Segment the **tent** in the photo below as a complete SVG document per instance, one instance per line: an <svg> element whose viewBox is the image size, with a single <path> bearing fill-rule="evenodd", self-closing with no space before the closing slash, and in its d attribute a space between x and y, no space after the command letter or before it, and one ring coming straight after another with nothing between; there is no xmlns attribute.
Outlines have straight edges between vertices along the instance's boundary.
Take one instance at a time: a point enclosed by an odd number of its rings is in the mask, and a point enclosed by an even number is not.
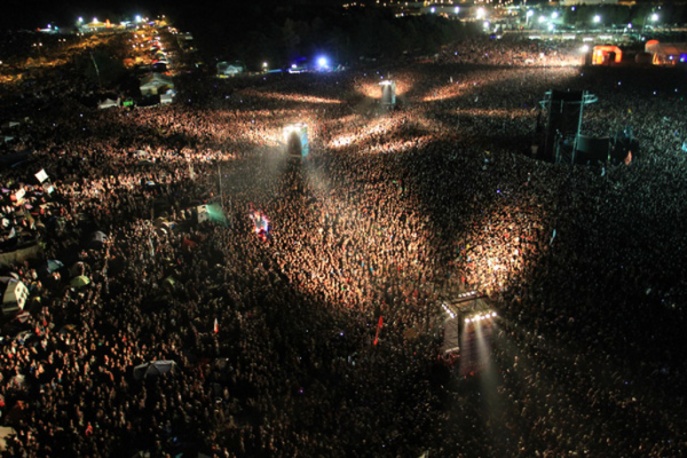
<svg viewBox="0 0 687 458"><path fill-rule="evenodd" d="M80 275L80 276L75 277L70 281L70 285L75 288L80 288L90 284L91 281L90 278L84 275Z"/></svg>
<svg viewBox="0 0 687 458"><path fill-rule="evenodd" d="M98 103L98 108L100 109L104 109L117 107L119 106L119 102L118 101L108 98Z"/></svg>
<svg viewBox="0 0 687 458"><path fill-rule="evenodd" d="M238 62L231 63L223 61L217 64L217 74L220 76L235 76L245 71L245 67L242 63Z"/></svg>
<svg viewBox="0 0 687 458"><path fill-rule="evenodd" d="M137 380L141 380L150 377L156 377L167 373L173 370L176 365L175 361L171 360L157 360L155 361L147 362L134 367L133 372L134 378Z"/></svg>
<svg viewBox="0 0 687 458"><path fill-rule="evenodd" d="M622 50L618 46L608 45L599 45L594 47L592 53L592 65L604 65L617 64L622 62Z"/></svg>
<svg viewBox="0 0 687 458"><path fill-rule="evenodd" d="M7 314L13 313L23 309L29 294L28 288L21 281L14 279L7 282L7 287L3 296L2 311Z"/></svg>
<svg viewBox="0 0 687 458"><path fill-rule="evenodd" d="M140 89L142 96L156 95L164 93L169 89L174 89L174 82L169 78L159 73L151 73L140 80Z"/></svg>
<svg viewBox="0 0 687 458"><path fill-rule="evenodd" d="M645 46L645 52L652 54L652 64L657 65L669 66L687 63L687 43L661 43L656 40L649 40Z"/></svg>

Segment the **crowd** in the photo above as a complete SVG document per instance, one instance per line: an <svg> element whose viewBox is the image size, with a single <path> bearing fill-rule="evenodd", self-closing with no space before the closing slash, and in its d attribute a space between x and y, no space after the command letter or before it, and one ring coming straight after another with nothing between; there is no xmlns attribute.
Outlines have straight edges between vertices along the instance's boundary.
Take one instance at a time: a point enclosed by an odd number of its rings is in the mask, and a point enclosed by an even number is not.
<svg viewBox="0 0 687 458"><path fill-rule="evenodd" d="M686 164L679 147L687 136L680 117L684 83L670 72L655 90L655 69L591 69L555 64L534 67L527 59L541 59L533 45L470 41L445 55L484 57L411 66L318 75L274 75L224 82L192 74L179 76L176 103L150 109L98 111L63 102L35 115L20 131L21 142L7 148L31 148L33 163L2 171L2 183L13 192L21 186L33 193L29 205L51 204L34 214L34 231L44 244L42 260L28 261L7 268L32 291L26 313L4 317L0 355L0 423L17 431L6 439L5 456L131 456L142 451L160 457L200 451L211 456L419 456L428 449L431 456L676 456L687 447L684 411L685 364L678 351L684 319L686 243L679 222L687 209L680 178ZM527 157L539 101L550 88L593 89L601 101L586 110L584 130L605 135L632 124L642 147L634 162L606 168L558 166ZM442 341L442 301L473 288L487 293L499 314L490 363L481 376L464 379L436 358ZM307 122L311 155L304 161L285 158L282 127L292 122ZM367 94L389 75L399 82L398 108L384 110ZM136 379L133 367L156 360L176 361L170 373ZM197 205L219 202L229 223L197 222ZM252 229L249 211L260 210L270 219L269 236L261 240ZM42 196L34 174L43 167L55 191ZM506 52L523 60L489 67L489 56ZM42 267L45 260L59 259L63 267L47 274ZM94 230L108 235L104 243L91 244ZM70 283L77 275L89 278L89 285ZM0 207L18 215L13 201ZM379 344L372 343L382 315ZM15 215L10 224L27 225Z"/></svg>

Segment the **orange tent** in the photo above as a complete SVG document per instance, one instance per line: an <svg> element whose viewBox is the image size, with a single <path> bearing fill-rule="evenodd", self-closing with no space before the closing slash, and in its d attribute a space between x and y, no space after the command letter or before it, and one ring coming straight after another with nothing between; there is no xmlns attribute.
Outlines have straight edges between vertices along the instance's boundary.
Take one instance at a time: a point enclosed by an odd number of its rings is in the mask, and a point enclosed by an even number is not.
<svg viewBox="0 0 687 458"><path fill-rule="evenodd" d="M615 63L620 63L622 60L622 51L618 46L610 45L600 45L598 46L594 46L592 54L592 65L607 65Z"/></svg>

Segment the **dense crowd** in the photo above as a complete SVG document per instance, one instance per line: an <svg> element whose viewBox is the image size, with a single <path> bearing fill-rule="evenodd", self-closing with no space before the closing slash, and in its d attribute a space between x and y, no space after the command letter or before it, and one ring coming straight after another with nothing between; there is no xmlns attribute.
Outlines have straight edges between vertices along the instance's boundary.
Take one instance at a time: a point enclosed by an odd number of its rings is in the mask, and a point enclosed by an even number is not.
<svg viewBox="0 0 687 458"><path fill-rule="evenodd" d="M435 63L317 75L269 75L225 82L194 74L180 76L175 104L147 109L98 111L68 103L53 104L17 128L19 141L6 148L34 150L30 163L2 171L2 182L11 193L22 187L30 192L28 206L2 201L9 224L29 227L43 243L43 256L6 269L32 291L24 314L4 317L0 358L0 423L17 431L6 439L6 456L131 456L142 450L159 457L199 451L214 456L418 456L428 449L431 456L676 456L687 447L684 411L685 365L678 351L684 319L686 242L680 225L687 207L680 179L686 165L680 146L687 136L681 116L684 82L667 71L659 88L655 69L590 69L562 65L565 49L485 40L466 43ZM594 90L601 102L586 109L584 131L605 136L632 125L642 147L630 165L559 166L528 157L539 99L550 88ZM441 301L473 288L486 292L499 313L490 362L481 376L465 379L437 358L443 338ZM305 161L287 159L282 128L292 122L307 122L311 154ZM398 81L398 108L384 110L373 98L387 76ZM158 376L134 377L134 366L158 360L174 360L174 370ZM219 202L229 223L198 222L198 205ZM267 238L256 237L248 212L262 210L272 224ZM33 174L43 168L56 191L44 195ZM380 315L384 318L378 345L372 345ZM61 260L62 268L45 269L45 260ZM103 243L92 243L95 230L107 234ZM70 282L78 275L90 279L86 285Z"/></svg>

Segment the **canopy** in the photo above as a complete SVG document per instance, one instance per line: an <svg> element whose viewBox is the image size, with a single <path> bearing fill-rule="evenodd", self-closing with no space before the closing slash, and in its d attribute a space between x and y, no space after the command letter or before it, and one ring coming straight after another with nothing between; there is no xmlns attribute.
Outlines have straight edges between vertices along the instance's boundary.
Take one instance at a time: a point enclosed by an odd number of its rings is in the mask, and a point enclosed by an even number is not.
<svg viewBox="0 0 687 458"><path fill-rule="evenodd" d="M141 380L150 377L156 377L169 372L173 370L176 365L175 361L171 360L158 360L141 364L134 367L133 373L135 380Z"/></svg>
<svg viewBox="0 0 687 458"><path fill-rule="evenodd" d="M90 278L84 275L79 275L81 276L74 277L70 282L71 287L79 288L83 287L87 285L91 282Z"/></svg>

